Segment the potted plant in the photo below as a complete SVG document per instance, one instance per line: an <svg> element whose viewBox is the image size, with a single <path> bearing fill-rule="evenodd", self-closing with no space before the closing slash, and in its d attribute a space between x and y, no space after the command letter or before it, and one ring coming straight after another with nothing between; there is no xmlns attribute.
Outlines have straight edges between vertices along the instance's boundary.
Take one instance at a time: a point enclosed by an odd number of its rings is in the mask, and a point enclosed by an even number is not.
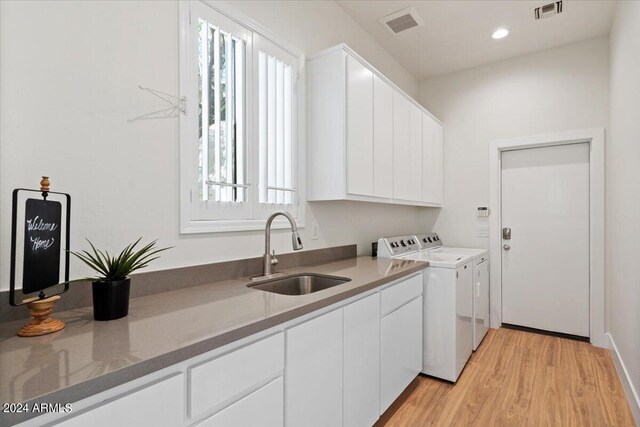
<svg viewBox="0 0 640 427"><path fill-rule="evenodd" d="M154 255L171 248L156 248L157 240L147 244L136 251L135 249L142 238L127 246L116 256L111 256L108 252L97 249L90 240L86 239L91 247L91 251L70 252L98 274L99 276L81 279L83 281L92 280L94 320L112 320L124 317L128 314L130 287L130 274L148 266L150 262L160 257Z"/></svg>

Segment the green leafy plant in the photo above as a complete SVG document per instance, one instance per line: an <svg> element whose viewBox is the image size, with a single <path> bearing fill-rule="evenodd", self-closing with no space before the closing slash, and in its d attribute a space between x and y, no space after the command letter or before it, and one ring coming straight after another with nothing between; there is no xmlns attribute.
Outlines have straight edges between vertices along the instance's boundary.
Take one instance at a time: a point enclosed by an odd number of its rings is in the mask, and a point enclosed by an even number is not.
<svg viewBox="0 0 640 427"><path fill-rule="evenodd" d="M69 252L78 258L89 267L99 274L96 277L81 279L83 281L89 280L107 282L124 280L132 273L143 268L147 267L149 263L159 258L158 253L169 249L172 247L160 248L156 248L157 239L136 250L136 248L142 238L140 238L135 242L128 245L116 256L111 256L108 252L97 249L92 242L87 239L87 241L91 247L91 252L86 250L75 252Z"/></svg>

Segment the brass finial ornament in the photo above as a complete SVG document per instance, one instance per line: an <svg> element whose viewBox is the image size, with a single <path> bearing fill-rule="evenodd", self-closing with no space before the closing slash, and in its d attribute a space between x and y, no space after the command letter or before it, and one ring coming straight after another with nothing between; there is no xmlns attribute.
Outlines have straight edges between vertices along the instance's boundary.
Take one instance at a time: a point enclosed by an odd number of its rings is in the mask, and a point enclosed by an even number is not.
<svg viewBox="0 0 640 427"><path fill-rule="evenodd" d="M40 191L45 192L49 192L50 190L50 184L49 177L47 176L42 176L42 180L40 182Z"/></svg>

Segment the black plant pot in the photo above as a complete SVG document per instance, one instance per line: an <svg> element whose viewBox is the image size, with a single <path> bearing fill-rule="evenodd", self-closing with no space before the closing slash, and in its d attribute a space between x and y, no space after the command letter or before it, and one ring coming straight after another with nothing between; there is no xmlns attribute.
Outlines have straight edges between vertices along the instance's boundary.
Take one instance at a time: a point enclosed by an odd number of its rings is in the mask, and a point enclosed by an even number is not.
<svg viewBox="0 0 640 427"><path fill-rule="evenodd" d="M115 320L127 316L129 306L130 284L130 278L118 281L97 281L92 283L94 315L94 319L98 321Z"/></svg>

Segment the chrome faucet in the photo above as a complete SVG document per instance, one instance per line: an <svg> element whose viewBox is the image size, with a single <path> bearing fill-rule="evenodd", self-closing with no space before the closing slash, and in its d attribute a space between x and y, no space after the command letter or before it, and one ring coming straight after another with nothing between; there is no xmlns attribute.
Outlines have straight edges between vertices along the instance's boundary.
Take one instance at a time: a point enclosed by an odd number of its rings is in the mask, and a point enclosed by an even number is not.
<svg viewBox="0 0 640 427"><path fill-rule="evenodd" d="M266 223L265 232L265 251L263 257L263 276L253 277L252 280L262 280L276 276L283 273L273 273L271 268L279 262L275 257L275 250L271 254L270 243L271 225L273 221L277 216L281 215L287 218L291 226L292 236L292 242L293 250L299 250L303 249L303 245L301 239L297 230L297 226L293 217L287 212L276 212L269 217Z"/></svg>

